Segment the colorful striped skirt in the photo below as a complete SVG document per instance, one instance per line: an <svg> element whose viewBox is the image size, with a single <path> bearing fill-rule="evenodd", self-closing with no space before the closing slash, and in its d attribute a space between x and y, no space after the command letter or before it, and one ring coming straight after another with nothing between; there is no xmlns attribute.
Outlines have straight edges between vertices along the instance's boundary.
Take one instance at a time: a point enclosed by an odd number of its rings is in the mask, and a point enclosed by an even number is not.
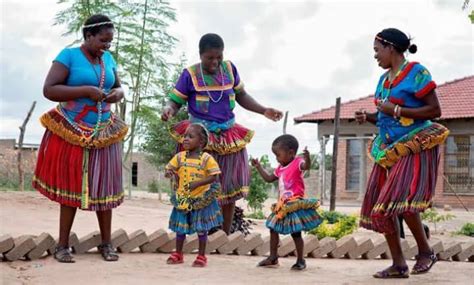
<svg viewBox="0 0 474 285"><path fill-rule="evenodd" d="M287 202L280 207L276 204L272 205L272 212L267 219L266 223L266 227L280 234L289 234L304 231L309 231L317 227L321 224L322 220L317 211L320 204L317 199L300 199Z"/></svg>
<svg viewBox="0 0 474 285"><path fill-rule="evenodd" d="M78 136L72 127L68 126L66 119L53 109L42 116L41 121L47 127L39 149L37 163L32 183L34 188L51 200L67 206L80 208L84 210L99 211L108 210L116 207L122 203L124 196L122 184L122 154L121 139L127 130L126 126L120 122L120 126L110 126L109 131L115 134L114 142L101 148L87 148L73 142L72 136ZM101 143L105 144L107 140L102 136ZM51 128L54 123L55 127Z"/></svg>
<svg viewBox="0 0 474 285"><path fill-rule="evenodd" d="M417 153L408 155L402 157L388 170L377 164L374 165L368 183L367 189L361 211L361 216L360 225L367 229L373 230L377 232L389 234L395 232L394 223L394 219L401 215L412 214L422 212L431 206L437 179L439 159L439 146L434 146L433 148L427 149Z"/></svg>
<svg viewBox="0 0 474 285"><path fill-rule="evenodd" d="M212 229L218 227L222 224L223 220L220 207L217 200L212 200L206 207L189 211L179 210L174 206L169 221L169 229L179 234L192 234L198 232L207 232Z"/></svg>
<svg viewBox="0 0 474 285"><path fill-rule="evenodd" d="M220 130L213 132L209 131L209 143L205 150L215 158L222 172L220 175L221 192L218 199L220 205L224 205L232 203L246 196L249 190L250 180L250 172L247 152L245 147L250 141L253 136L253 132L238 124L233 124L233 126L226 130ZM182 144L187 127L191 124L191 120L185 120L171 127L170 132L171 136L178 142L177 151L183 151Z"/></svg>

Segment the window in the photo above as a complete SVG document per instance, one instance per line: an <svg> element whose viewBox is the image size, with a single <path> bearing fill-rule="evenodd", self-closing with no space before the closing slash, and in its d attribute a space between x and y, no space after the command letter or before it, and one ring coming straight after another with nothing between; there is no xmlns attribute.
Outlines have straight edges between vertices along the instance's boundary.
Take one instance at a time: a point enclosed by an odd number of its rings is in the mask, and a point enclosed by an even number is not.
<svg viewBox="0 0 474 285"><path fill-rule="evenodd" d="M449 185L443 178L444 184L444 193L449 194L453 192L452 189L459 194L474 194L474 135L457 135L447 137L445 156L445 164L444 174L449 183Z"/></svg>
<svg viewBox="0 0 474 285"><path fill-rule="evenodd" d="M350 192L359 192L360 168L360 163L361 155L363 154L362 149L362 141L359 139L348 139L347 142L346 173L346 190Z"/></svg>
<svg viewBox="0 0 474 285"><path fill-rule="evenodd" d="M132 167L132 185L134 186L138 186L138 164L137 162L133 162Z"/></svg>

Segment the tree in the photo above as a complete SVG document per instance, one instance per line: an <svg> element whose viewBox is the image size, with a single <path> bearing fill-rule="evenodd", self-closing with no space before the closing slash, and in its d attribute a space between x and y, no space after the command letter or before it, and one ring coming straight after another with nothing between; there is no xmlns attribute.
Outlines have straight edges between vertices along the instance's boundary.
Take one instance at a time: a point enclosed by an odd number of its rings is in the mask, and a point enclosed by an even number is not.
<svg viewBox="0 0 474 285"><path fill-rule="evenodd" d="M251 167L251 181L249 189L249 193L245 199L247 200L248 204L248 208L254 213L263 209L263 204L268 197L268 190L271 188L272 184L267 183L261 176L258 172L255 167ZM269 160L267 155L263 155L259 160L263 168L269 170L270 166Z"/></svg>

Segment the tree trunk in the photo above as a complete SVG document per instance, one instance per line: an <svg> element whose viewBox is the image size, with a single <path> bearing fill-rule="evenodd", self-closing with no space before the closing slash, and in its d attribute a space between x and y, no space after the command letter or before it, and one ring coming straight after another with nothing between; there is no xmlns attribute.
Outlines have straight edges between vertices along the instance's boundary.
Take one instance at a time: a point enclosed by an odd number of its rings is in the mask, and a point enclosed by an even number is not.
<svg viewBox="0 0 474 285"><path fill-rule="evenodd" d="M20 131L20 134L18 142L17 163L19 178L19 191L24 191L24 172L22 166L22 151L24 135L26 130L26 126L36 105L36 101L34 101L24 121L23 122L22 126L19 127Z"/></svg>

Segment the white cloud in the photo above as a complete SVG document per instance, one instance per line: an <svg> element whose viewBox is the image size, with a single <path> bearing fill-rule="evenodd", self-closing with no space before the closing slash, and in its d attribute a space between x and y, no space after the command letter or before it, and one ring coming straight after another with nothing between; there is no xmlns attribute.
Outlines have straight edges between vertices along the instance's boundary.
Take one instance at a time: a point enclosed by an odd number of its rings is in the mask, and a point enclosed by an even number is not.
<svg viewBox="0 0 474 285"><path fill-rule="evenodd" d="M333 105L337 96L342 97L343 102L372 93L377 79L382 72L373 59L372 40L375 34L384 28L397 27L413 36L419 52L409 56L410 60L419 61L429 68L435 80L439 83L474 74L474 27L467 17L468 11L461 11L462 1L436 0L372 1L185 1L171 2L177 10L177 22L170 27L170 32L180 41L176 47L174 59L185 52L189 64L199 61L198 40L206 32L218 32L226 42L225 56L236 64L249 92L262 104L289 111L290 116L287 129L299 138L301 147L308 145L311 152L318 151L316 125L310 124L293 125L293 117ZM59 8L55 0L45 1L2 1L1 36L1 91L0 118L2 122L0 137L17 137L17 129L32 101L38 100L37 108L29 126L26 141L39 143L43 129L37 122L38 115L55 104L42 98L41 92L43 80L53 58L72 39L60 38L64 28L51 26L55 13ZM275 123L237 107L236 114L239 122L256 131L256 135L249 147L249 153L254 155L271 154L270 147L272 140L282 132L282 122Z"/></svg>

